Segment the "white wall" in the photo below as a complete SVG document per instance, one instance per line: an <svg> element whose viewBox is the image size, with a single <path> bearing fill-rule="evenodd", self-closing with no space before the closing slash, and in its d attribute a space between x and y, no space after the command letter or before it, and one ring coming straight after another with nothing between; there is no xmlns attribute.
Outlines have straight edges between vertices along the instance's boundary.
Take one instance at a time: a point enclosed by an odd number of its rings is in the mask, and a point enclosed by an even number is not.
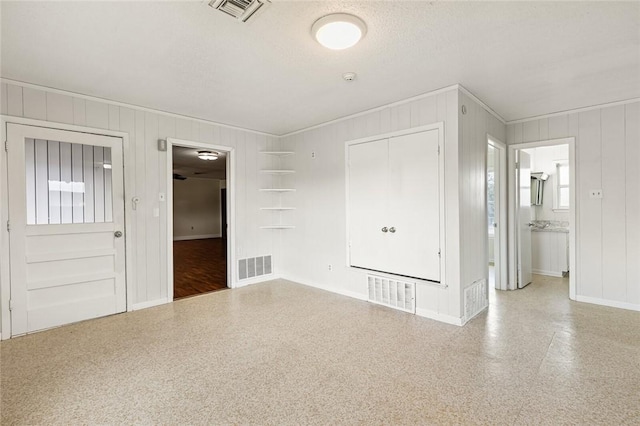
<svg viewBox="0 0 640 426"><path fill-rule="evenodd" d="M258 185L259 151L278 149L278 137L223 126L212 123L95 99L42 88L28 87L3 81L0 85L0 111L4 115L44 120L51 122L73 124L98 129L109 129L127 133L129 138L129 149L125 154L125 179L129 197L136 195L140 197L138 208L131 212L131 234L126 237L131 239L133 248L132 261L128 267L133 269L134 281L127 284L133 286L134 304L167 300L167 204L159 201L159 193L167 193L167 154L157 150L157 139L170 137L199 142L226 146L235 148L236 186L236 215L235 219L237 236L235 253L238 258L274 254L274 269L277 273L278 257L277 235L258 228L259 215ZM153 208L159 208L160 217L153 217ZM2 161L0 173L6 175L5 165ZM125 201L130 205L130 199Z"/></svg>
<svg viewBox="0 0 640 426"><path fill-rule="evenodd" d="M486 276L486 215L483 196L476 195L485 189L487 131L491 131L495 136L504 140L505 126L469 98L464 98L472 112L462 128L458 126L459 90L451 90L387 107L288 136L284 138L284 145L297 153L290 160L297 172L295 176L296 193L292 195L292 201L297 208L295 215L296 229L283 234L283 275L293 280L357 297L366 298L366 271L347 267L345 205L345 142L356 139L444 121L445 127L444 135L446 234L445 262L447 288L440 288L427 284L418 284L416 299L418 313L447 321L460 319L462 311L461 290L461 274L465 284ZM465 226L465 239L461 240L461 220L468 220L473 215L474 225ZM468 245L472 239L477 248L467 250L464 257L460 257L461 245ZM468 271L461 264L462 260L473 265L475 271ZM474 264L479 252L484 262L481 267ZM462 144L458 142L459 131L464 131L466 136ZM467 210L475 208L479 210L471 215ZM459 174L460 167L468 168Z"/></svg>
<svg viewBox="0 0 640 426"><path fill-rule="evenodd" d="M607 106L508 125L507 140L509 144L575 136L576 141L577 235L577 251L576 280L578 300L590 301L640 310L640 170L640 101L623 105ZM603 189L603 199L589 198L590 189Z"/></svg>
<svg viewBox="0 0 640 426"><path fill-rule="evenodd" d="M544 182L543 201L542 205L537 206L533 206L533 220L539 220L569 221L569 211L554 211L554 198L556 195L557 175L557 171L556 167L557 161L568 161L569 155L569 149L568 145L554 145L556 146L540 147L522 150L531 155L532 172L546 172L549 176L548 180Z"/></svg>
<svg viewBox="0 0 640 426"><path fill-rule="evenodd" d="M190 178L183 180L173 180L173 202L174 206L173 217L173 233L174 240L183 240L203 238L213 238L221 236L220 223L221 219L220 210L220 185L222 181L215 179Z"/></svg>
<svg viewBox="0 0 640 426"><path fill-rule="evenodd" d="M460 178L460 230L461 284L463 289L475 282L484 279L488 282L487 267L489 260L489 253L487 233L486 185L487 165L487 134L501 141L506 140L506 126L487 111L484 107L461 90L459 96L460 110L464 104L466 108L466 114L460 114ZM460 303L464 303L461 297Z"/></svg>

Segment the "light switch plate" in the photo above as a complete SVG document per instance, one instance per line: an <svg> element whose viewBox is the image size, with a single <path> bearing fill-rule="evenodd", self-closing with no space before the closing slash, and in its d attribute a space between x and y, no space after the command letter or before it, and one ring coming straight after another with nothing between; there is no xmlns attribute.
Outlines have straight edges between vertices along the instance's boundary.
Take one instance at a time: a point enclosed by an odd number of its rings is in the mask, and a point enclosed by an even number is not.
<svg viewBox="0 0 640 426"><path fill-rule="evenodd" d="M598 199L602 199L603 197L602 189L593 189L591 190L590 191L590 198Z"/></svg>

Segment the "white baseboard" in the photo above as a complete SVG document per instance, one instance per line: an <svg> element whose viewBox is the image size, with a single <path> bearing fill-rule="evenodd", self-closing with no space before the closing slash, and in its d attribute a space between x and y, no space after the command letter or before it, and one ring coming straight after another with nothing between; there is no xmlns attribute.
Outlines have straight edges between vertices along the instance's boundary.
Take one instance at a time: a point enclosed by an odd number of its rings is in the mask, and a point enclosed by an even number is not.
<svg viewBox="0 0 640 426"><path fill-rule="evenodd" d="M364 301L368 301L368 295L365 293L361 293L340 289L328 287L289 277L284 277L284 279L300 284L311 287L341 295ZM464 325L463 319L447 315L424 309L416 308L416 315L453 325L460 326Z"/></svg>
<svg viewBox="0 0 640 426"><path fill-rule="evenodd" d="M533 274L549 276L562 278L563 276L562 272L553 271L549 271L536 269L532 269L531 271Z"/></svg>
<svg viewBox="0 0 640 426"><path fill-rule="evenodd" d="M271 274L261 275L259 276L241 280L238 280L235 284L234 288L240 288L246 286L274 280L282 278L278 274Z"/></svg>
<svg viewBox="0 0 640 426"><path fill-rule="evenodd" d="M576 298L576 301L581 302L604 306L624 309L636 311L640 311L640 305L626 302L615 301L604 299L578 295Z"/></svg>
<svg viewBox="0 0 640 426"><path fill-rule="evenodd" d="M139 310L148 308L165 304L172 302L172 301L165 298L161 299L158 299L150 301L137 303L132 305L131 310L136 311L134 310Z"/></svg>
<svg viewBox="0 0 640 426"><path fill-rule="evenodd" d="M367 301L368 298L366 294L336 288L323 286L315 283L305 282L304 280L300 280L293 278L288 277L284 277L284 279L300 284L311 287L326 291L345 296L360 300Z"/></svg>
<svg viewBox="0 0 640 426"><path fill-rule="evenodd" d="M462 326L467 322L463 318L459 318L452 316L444 314L439 313L428 309L416 308L416 315L434 320L452 325Z"/></svg>
<svg viewBox="0 0 640 426"><path fill-rule="evenodd" d="M178 236L174 236L173 241L182 241L191 240L206 239L217 238L221 238L221 234L204 234L202 235L198 235Z"/></svg>

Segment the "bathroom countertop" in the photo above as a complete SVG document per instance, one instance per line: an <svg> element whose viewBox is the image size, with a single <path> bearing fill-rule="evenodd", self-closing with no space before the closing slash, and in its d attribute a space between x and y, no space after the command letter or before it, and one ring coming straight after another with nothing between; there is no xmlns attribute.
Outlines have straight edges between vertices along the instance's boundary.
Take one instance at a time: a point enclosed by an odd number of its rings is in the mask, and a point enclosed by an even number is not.
<svg viewBox="0 0 640 426"><path fill-rule="evenodd" d="M535 227L536 226L532 227L532 232L549 232L564 233L568 233L570 229L563 227L551 227L543 228Z"/></svg>
<svg viewBox="0 0 640 426"><path fill-rule="evenodd" d="M568 233L569 231L569 223L565 221L537 220L532 220L532 232L545 232Z"/></svg>

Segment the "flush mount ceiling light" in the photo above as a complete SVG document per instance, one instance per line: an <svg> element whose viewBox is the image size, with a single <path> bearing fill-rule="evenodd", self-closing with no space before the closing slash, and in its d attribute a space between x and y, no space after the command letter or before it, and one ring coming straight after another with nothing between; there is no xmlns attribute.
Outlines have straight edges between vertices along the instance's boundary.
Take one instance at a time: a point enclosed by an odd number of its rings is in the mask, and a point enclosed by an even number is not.
<svg viewBox="0 0 640 426"><path fill-rule="evenodd" d="M312 27L312 34L321 45L333 50L342 50L354 46L366 33L366 26L363 20L353 15L341 13L337 13L322 17L315 22Z"/></svg>
<svg viewBox="0 0 640 426"><path fill-rule="evenodd" d="M217 152L207 151L198 151L198 158L205 160L210 161L218 159L219 154Z"/></svg>

